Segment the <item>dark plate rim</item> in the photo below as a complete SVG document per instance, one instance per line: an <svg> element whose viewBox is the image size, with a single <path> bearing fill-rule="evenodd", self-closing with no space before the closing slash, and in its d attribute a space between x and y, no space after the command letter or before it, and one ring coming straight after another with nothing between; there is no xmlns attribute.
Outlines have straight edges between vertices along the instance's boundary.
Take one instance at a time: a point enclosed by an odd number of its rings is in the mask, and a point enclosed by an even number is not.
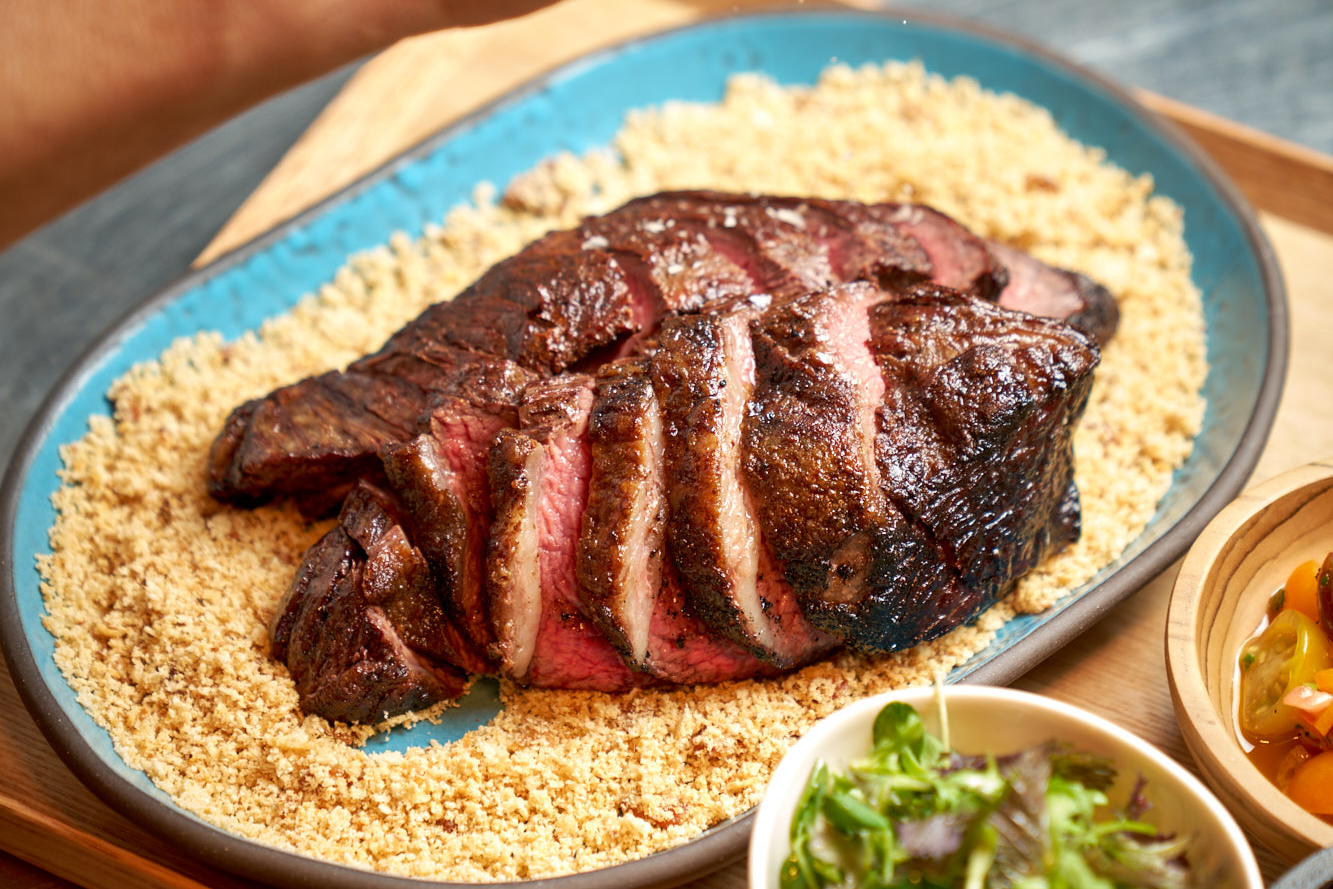
<svg viewBox="0 0 1333 889"><path fill-rule="evenodd" d="M991 661L968 674L970 683L1000 685L1011 682L1103 617L1109 609L1171 565L1208 522L1243 487L1263 449L1280 400L1287 361L1288 324L1285 288L1274 252L1248 203L1220 167L1171 123L1144 107L1124 88L1030 40L988 26L932 12L902 9L859 10L817 4L719 15L623 41L564 62L463 117L293 217L176 281L123 316L88 346L54 386L23 433L0 486L0 642L20 696L56 753L79 779L112 808L161 837L173 839L183 851L225 871L274 885L391 888L476 886L387 875L303 856L237 836L158 803L108 769L87 745L44 682L19 620L14 565L10 559L19 494L36 451L69 401L102 358L114 352L132 328L187 291L231 269L378 180L420 159L473 123L536 94L571 68L600 64L669 35L729 22L808 14L917 24L960 32L1019 51L1108 93L1147 129L1156 132L1201 172L1240 222L1261 270L1270 322L1267 363L1254 410L1235 449L1211 485L1186 513L1130 562L1044 624L1041 630L1008 646L1000 663ZM675 886L714 871L744 855L753 817L753 808L672 849L611 867L571 875L502 884L539 889L619 889Z"/></svg>

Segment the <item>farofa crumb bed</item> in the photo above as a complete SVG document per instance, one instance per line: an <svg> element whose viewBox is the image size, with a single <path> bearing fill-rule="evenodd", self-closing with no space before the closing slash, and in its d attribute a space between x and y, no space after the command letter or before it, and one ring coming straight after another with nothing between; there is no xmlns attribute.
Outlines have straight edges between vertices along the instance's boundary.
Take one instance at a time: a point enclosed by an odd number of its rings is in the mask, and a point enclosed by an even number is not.
<svg viewBox="0 0 1333 889"><path fill-rule="evenodd" d="M399 235L383 248L352 258L330 283L289 313L230 344L211 334L182 341L113 384L114 418L94 417L85 439L66 447L50 556L39 560L58 664L127 764L143 771L181 805L228 831L310 856L410 876L467 881L535 878L606 866L669 848L754 805L779 757L815 720L857 697L927 681L979 651L1006 619L1049 606L1116 556L1145 526L1200 427L1205 366L1202 306L1190 277L1179 207L1153 194L1149 177L1132 177L1058 131L1047 112L1013 96L988 93L968 78L944 82L913 63L854 69L832 66L814 88L782 88L757 76L737 76L719 105L672 104L631 114L611 150L580 158L562 156L519 178L498 202L487 189L416 242ZM305 527L288 506L246 511L220 506L204 494L204 457L231 407L300 377L343 364L374 348L427 305L458 291L494 262L546 231L660 189L691 187L930 203L979 231L1101 280L1121 299L1120 333L1104 352L1088 411L1074 439L1085 529L1080 543L1045 563L976 623L929 645L875 661L845 655L779 679L614 695L503 688L504 713L452 745L373 755L357 746L370 732L301 716L287 671L267 656L266 624L305 550L328 526Z"/></svg>

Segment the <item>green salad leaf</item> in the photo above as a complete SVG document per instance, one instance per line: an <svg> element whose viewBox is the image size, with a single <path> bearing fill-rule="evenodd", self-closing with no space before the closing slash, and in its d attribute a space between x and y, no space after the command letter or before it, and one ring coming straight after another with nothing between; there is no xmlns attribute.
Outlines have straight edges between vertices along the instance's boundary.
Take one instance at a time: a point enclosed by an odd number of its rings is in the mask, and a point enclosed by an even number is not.
<svg viewBox="0 0 1333 889"><path fill-rule="evenodd" d="M1146 806L1139 782L1124 813L1108 814L1107 791L1117 775L1112 761L1053 742L1002 756L967 757L948 750L946 742L928 731L918 711L908 704L893 701L880 712L873 724L871 753L838 773L821 763L812 774L791 823L791 851L781 873L781 889L935 889L1184 889L1192 885L1184 838L1164 836L1142 819Z"/></svg>

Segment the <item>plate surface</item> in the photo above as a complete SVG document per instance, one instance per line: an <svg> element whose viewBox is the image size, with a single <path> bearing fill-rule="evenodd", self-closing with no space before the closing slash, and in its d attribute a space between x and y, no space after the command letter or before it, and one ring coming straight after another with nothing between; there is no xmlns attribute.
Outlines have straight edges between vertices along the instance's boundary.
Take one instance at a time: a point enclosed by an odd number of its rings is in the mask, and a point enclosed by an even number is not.
<svg viewBox="0 0 1333 889"><path fill-rule="evenodd" d="M1275 412L1286 363L1286 305L1276 262L1248 207L1216 167L1195 148L1114 86L1023 41L931 15L820 11L723 18L631 42L562 67L467 118L320 205L150 299L101 338L57 386L26 433L7 474L0 505L0 638L21 695L55 748L80 778L118 810L220 867L259 880L285 885L382 886L443 885L367 873L279 851L216 829L181 809L116 755L108 735L84 711L53 662L54 640L41 625L43 609L33 554L46 552L61 445L83 436L90 415L108 413L107 386L137 362L154 358L175 338L211 329L233 338L289 308L332 276L350 254L385 242L394 231L417 232L469 197L478 180L502 184L556 151L582 152L609 141L628 110L673 99L716 102L731 74L758 70L785 84L810 83L832 59L851 64L918 59L934 74L971 76L989 90L1015 93L1049 109L1060 127L1074 139L1104 148L1109 160L1135 174L1150 173L1159 191L1183 206L1194 280L1204 295L1210 372L1204 387L1208 405L1202 432L1151 522L1121 557L1054 609L1007 623L992 645L950 676L950 680L1001 684L1024 672L1170 564L1240 487L1259 456ZM672 885L710 871L743 853L751 819L747 814L675 849L618 867L526 885L616 887ZM410 733L390 744L422 743Z"/></svg>

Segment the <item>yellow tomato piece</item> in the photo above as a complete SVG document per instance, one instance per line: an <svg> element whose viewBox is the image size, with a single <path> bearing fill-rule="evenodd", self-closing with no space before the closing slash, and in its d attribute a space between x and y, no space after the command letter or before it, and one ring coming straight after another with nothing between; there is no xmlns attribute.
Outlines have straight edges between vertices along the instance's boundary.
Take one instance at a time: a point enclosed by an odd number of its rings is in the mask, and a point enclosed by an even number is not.
<svg viewBox="0 0 1333 889"><path fill-rule="evenodd" d="M1317 671L1314 676L1314 682L1319 690L1333 695L1333 668Z"/></svg>
<svg viewBox="0 0 1333 889"><path fill-rule="evenodd" d="M1298 611L1317 623L1319 619L1317 599L1318 591L1318 582L1317 577L1319 566L1315 561L1311 560L1298 565L1290 574L1284 587L1283 608Z"/></svg>
<svg viewBox="0 0 1333 889"><path fill-rule="evenodd" d="M1240 725L1251 739L1270 741L1282 740L1292 735L1297 729L1298 711L1283 700L1294 687L1313 682L1317 672L1333 668L1333 662L1327 638L1315 622L1298 611L1283 610L1259 636L1247 642L1242 651L1240 686Z"/></svg>
<svg viewBox="0 0 1333 889"><path fill-rule="evenodd" d="M1333 814L1333 751L1326 751L1311 758L1296 769L1287 788L1288 795L1301 807L1312 813L1326 815Z"/></svg>

